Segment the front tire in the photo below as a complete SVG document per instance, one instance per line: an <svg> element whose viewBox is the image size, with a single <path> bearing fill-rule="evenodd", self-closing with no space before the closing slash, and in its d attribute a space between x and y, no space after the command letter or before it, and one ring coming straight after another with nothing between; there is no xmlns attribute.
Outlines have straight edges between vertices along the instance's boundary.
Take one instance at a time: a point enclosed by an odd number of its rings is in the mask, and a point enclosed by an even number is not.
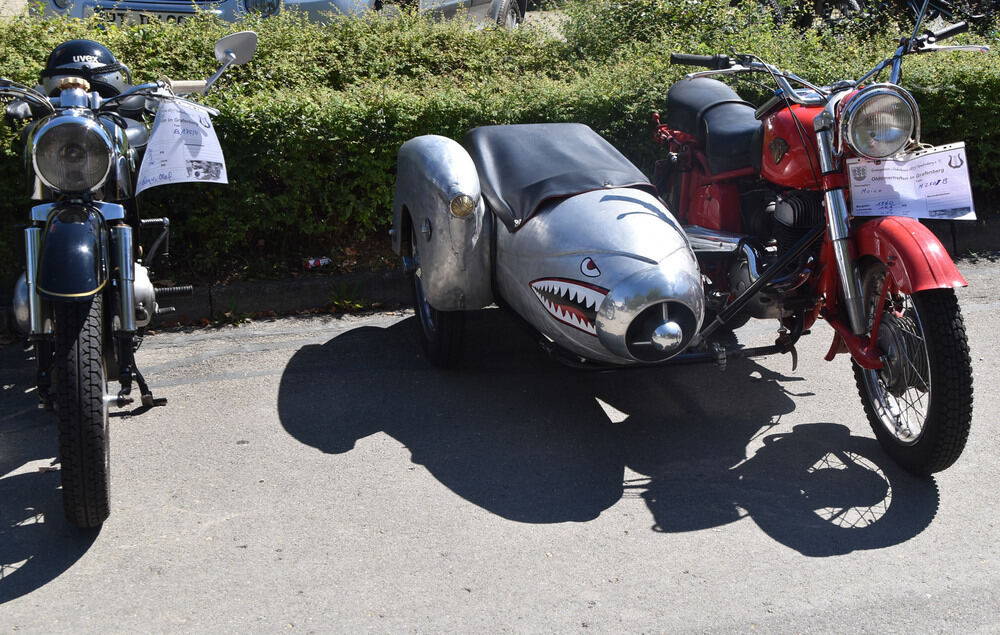
<svg viewBox="0 0 1000 635"><path fill-rule="evenodd" d="M500 27L512 29L516 28L520 25L522 18L518 5L517 0L505 0L501 5L501 7L497 14L497 23Z"/></svg>
<svg viewBox="0 0 1000 635"><path fill-rule="evenodd" d="M422 271L418 243L418 236L414 233L411 238L413 265L411 280L414 296L414 305L420 328L420 339L422 347L429 361L434 365L441 368L449 368L455 366L460 359L465 316L463 311L440 311L432 307L426 300L422 282Z"/></svg>
<svg viewBox="0 0 1000 635"><path fill-rule="evenodd" d="M84 302L55 303L55 362L56 384L55 407L58 415L60 455L64 510L69 522L81 528L97 528L106 520L110 512L110 466L106 368L104 358L104 316L103 297L99 294Z"/></svg>
<svg viewBox="0 0 1000 635"><path fill-rule="evenodd" d="M971 426L972 406L972 369L963 318L953 289L937 289L921 291L908 295L899 291L881 262L868 267L863 274L862 285L870 326L884 285L888 287L878 332L873 334L883 355L884 367L879 370L866 370L854 363L854 373L866 414L878 440L888 454L906 470L921 475L928 475L948 468L959 458L965 446Z"/></svg>

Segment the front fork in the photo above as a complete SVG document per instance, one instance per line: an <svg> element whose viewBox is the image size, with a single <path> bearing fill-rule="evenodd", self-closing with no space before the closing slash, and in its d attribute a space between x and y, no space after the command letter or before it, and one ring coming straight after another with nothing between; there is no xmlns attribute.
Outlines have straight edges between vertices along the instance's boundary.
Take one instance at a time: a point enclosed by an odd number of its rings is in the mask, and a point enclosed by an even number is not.
<svg viewBox="0 0 1000 635"><path fill-rule="evenodd" d="M37 373L36 382L40 406L51 410L52 402L50 390L52 382L51 373L51 364L53 353L53 342L46 330L41 298L37 291L37 267L41 243L42 228L38 227L27 227L25 231L25 243L26 265L25 279L27 288L27 300L29 312L29 337L35 349Z"/></svg>
<svg viewBox="0 0 1000 635"><path fill-rule="evenodd" d="M121 407L132 402L130 396L133 378L139 385L143 405L149 407L158 405L136 365L134 357L134 342L137 330L135 311L135 249L132 228L122 221L110 227L112 269L119 302L117 309L118 321L111 334L115 341L116 356L118 361L120 390L117 397L117 405ZM46 324L41 295L38 293L37 274L40 257L42 228L34 226L25 229L27 305L29 310L29 336L35 345L38 364L37 386L43 406L48 404L51 385L51 366L52 348L51 327ZM101 204L106 219L120 221L124 218L119 205ZM43 213L51 210L40 207L32 213L36 220Z"/></svg>
<svg viewBox="0 0 1000 635"><path fill-rule="evenodd" d="M827 226L843 294L843 299L851 329L854 335L860 336L866 333L868 329L860 280L854 265L850 251L849 209L843 187L834 185L828 177L841 172L835 157L833 145L834 118L832 114L832 106L838 100L831 100L822 114L817 116L814 123L819 154L821 171L824 178L824 200Z"/></svg>

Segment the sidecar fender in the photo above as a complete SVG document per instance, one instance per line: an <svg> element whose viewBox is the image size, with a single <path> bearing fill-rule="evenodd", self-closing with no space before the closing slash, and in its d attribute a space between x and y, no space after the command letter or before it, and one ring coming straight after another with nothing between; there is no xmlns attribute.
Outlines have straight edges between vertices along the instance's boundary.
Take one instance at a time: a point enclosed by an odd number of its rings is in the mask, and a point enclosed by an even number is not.
<svg viewBox="0 0 1000 635"><path fill-rule="evenodd" d="M493 302L491 278L490 235L492 220L486 209L481 193L479 176L471 157L459 143L442 136L426 135L409 140L401 146L397 158L397 177L394 197L392 242L394 251L403 257L408 267L417 267L412 261L413 247L417 248L422 286L427 302L438 311L482 309Z"/></svg>
<svg viewBox="0 0 1000 635"><path fill-rule="evenodd" d="M962 287L968 284L954 264L944 247L933 233L917 220L906 217L891 216L871 220L858 227L855 234L856 257L873 256L884 263L901 291L908 294L929 289Z"/></svg>

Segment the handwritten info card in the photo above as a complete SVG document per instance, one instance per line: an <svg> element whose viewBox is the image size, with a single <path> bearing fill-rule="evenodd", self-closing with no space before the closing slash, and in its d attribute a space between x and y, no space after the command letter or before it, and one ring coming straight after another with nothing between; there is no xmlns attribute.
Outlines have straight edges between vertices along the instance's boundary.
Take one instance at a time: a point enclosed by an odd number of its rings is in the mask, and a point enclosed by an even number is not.
<svg viewBox="0 0 1000 635"><path fill-rule="evenodd" d="M875 161L858 158L848 159L848 165L854 216L883 216L896 215L917 218L955 220L976 220L964 144L960 142L911 152L891 160Z"/></svg>
<svg viewBox="0 0 1000 635"><path fill-rule="evenodd" d="M159 106L139 172L136 193L155 186L183 182L204 182L227 183L226 168L223 153L211 120L209 113L193 105L177 102L163 102Z"/></svg>

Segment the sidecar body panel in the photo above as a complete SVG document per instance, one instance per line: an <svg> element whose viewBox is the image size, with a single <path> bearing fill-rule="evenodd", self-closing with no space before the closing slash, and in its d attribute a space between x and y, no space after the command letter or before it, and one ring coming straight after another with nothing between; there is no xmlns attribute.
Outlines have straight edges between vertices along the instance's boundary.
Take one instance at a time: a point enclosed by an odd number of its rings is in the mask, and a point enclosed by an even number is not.
<svg viewBox="0 0 1000 635"><path fill-rule="evenodd" d="M506 303L557 345L586 359L615 364L629 364L660 361L681 351L700 327L704 312L703 290L697 262L678 223L658 199L640 188L615 188L587 192L546 204L516 232L509 232L503 225L497 225L497 285ZM655 346L650 333L668 320L675 321L682 332L667 346Z"/></svg>
<svg viewBox="0 0 1000 635"><path fill-rule="evenodd" d="M409 258L416 247L419 261L410 265L418 268L426 300L435 309L443 311L482 309L493 302L491 281L489 236L492 223L482 198L477 170L465 149L455 141L442 136L424 135L410 140L403 144L398 154L396 189L394 199L393 248L396 253ZM453 213L453 200L468 196L467 205L471 205L472 211L463 217Z"/></svg>

